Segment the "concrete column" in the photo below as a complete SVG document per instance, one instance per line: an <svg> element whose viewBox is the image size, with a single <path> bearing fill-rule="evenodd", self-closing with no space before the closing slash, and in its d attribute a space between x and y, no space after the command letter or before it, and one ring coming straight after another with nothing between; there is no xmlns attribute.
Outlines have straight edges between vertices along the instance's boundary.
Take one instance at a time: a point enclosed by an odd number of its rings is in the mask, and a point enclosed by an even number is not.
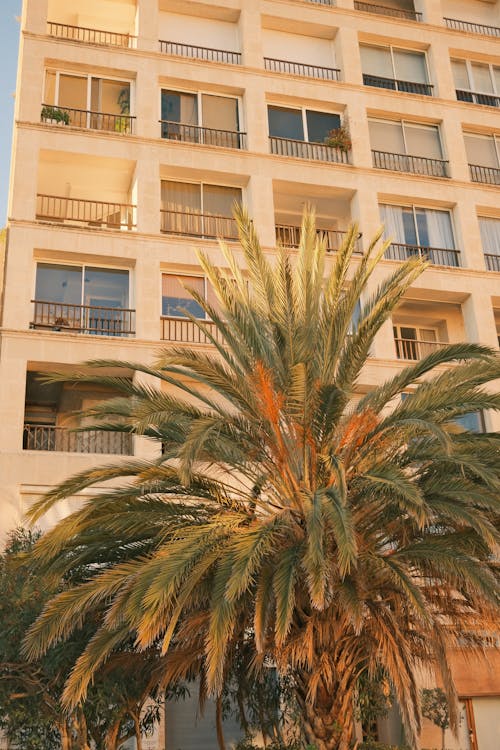
<svg viewBox="0 0 500 750"><path fill-rule="evenodd" d="M423 13L423 17L422 19L424 23L435 25L443 25L443 14L441 4L441 0L414 0L415 11Z"/></svg>
<svg viewBox="0 0 500 750"><path fill-rule="evenodd" d="M153 2L150 0L137 0L136 21L136 34L138 38L137 43L138 48L144 50L155 51L159 50L158 38L159 20L159 5L157 1Z"/></svg>
<svg viewBox="0 0 500 750"><path fill-rule="evenodd" d="M433 37L432 43L427 53L429 72L431 78L431 82L434 86L434 96L452 101L456 99L455 87L450 60L450 54L447 40L436 34Z"/></svg>
<svg viewBox="0 0 500 750"><path fill-rule="evenodd" d="M460 207L455 209L453 216L457 247L461 250L461 265L467 268L472 268L480 270L485 270L485 261L478 219L475 206L472 202L468 203L464 201L460 203Z"/></svg>
<svg viewBox="0 0 500 750"><path fill-rule="evenodd" d="M354 0L335 0L335 6L339 8L350 10L354 10Z"/></svg>
<svg viewBox="0 0 500 750"><path fill-rule="evenodd" d="M142 146L138 156L134 179L133 196L133 203L137 206L136 215L137 232L160 235L161 186L159 168L158 164L152 165L148 153L141 153L148 150L148 146Z"/></svg>
<svg viewBox="0 0 500 750"><path fill-rule="evenodd" d="M441 134L446 155L449 161L450 176L454 179L466 181L470 181L470 175L461 122L455 118L454 114L448 112L441 125Z"/></svg>
<svg viewBox="0 0 500 750"><path fill-rule="evenodd" d="M247 132L247 149L252 152L259 153L269 153L268 123L267 108L264 89L249 80L243 97L244 121L244 127Z"/></svg>
<svg viewBox="0 0 500 750"><path fill-rule="evenodd" d="M0 400L0 412L2 416L2 429L0 433L0 453L9 453L16 452L22 448L25 405L26 359L21 357L11 356L6 352L3 357L2 365L0 372L2 379L2 386Z"/></svg>
<svg viewBox="0 0 500 750"><path fill-rule="evenodd" d="M381 226L381 220L379 207L376 193L369 187L362 186L356 192L351 201L351 217L352 221L357 223L362 236L360 242L363 248L368 246L372 238Z"/></svg>
<svg viewBox="0 0 500 750"><path fill-rule="evenodd" d="M462 306L466 335L469 342L479 343L497 349L498 347L498 338L493 310L492 301L490 297L484 294L479 290L474 290L469 296Z"/></svg>
<svg viewBox="0 0 500 750"><path fill-rule="evenodd" d="M161 452L161 447L158 441L154 441L142 436L134 436L134 457L149 460L153 460L159 456ZM148 385L152 387L159 387L159 381L152 376L144 373L136 373L134 376L134 383L139 384Z"/></svg>
<svg viewBox="0 0 500 750"><path fill-rule="evenodd" d="M161 334L160 328L161 306L161 275L159 262L152 262L148 255L148 240L143 241L138 238L137 242L139 243L136 266L134 271L135 289L134 305L136 310L136 335L138 339L144 339L159 342Z"/></svg>
<svg viewBox="0 0 500 750"><path fill-rule="evenodd" d="M263 68L263 62L260 3L254 0L252 3L245 4L249 7L243 7L240 14L239 23L240 50L242 53L242 62L244 66L254 68Z"/></svg>
<svg viewBox="0 0 500 750"><path fill-rule="evenodd" d="M345 113L344 118L345 123L348 127L352 143L351 161L354 166L365 168L371 168L373 165L366 107L363 101L359 99L353 99L349 105Z"/></svg>
<svg viewBox="0 0 500 750"><path fill-rule="evenodd" d="M140 136L156 139L160 137L160 125L159 120L161 115L160 108L160 96L157 83L156 66L156 60L142 60L140 68L137 72L137 76L135 86L135 108L134 113L138 115L135 122L135 133Z"/></svg>
<svg viewBox="0 0 500 750"><path fill-rule="evenodd" d="M16 155L13 163L14 169L11 176L11 188L10 201L7 218L30 221L34 221L36 212L36 198L38 179L39 157L39 135L19 128L16 135Z"/></svg>
<svg viewBox="0 0 500 750"><path fill-rule="evenodd" d="M272 248L276 246L275 232L274 209L274 201L272 179L258 175L253 175L248 185L247 192L248 209L251 216L260 217L256 227L262 246L268 248Z"/></svg>
<svg viewBox="0 0 500 750"><path fill-rule="evenodd" d="M28 0L23 3L22 24L22 30L35 34L47 34L47 21L52 19L48 19L48 0Z"/></svg>
<svg viewBox="0 0 500 750"><path fill-rule="evenodd" d="M357 30L346 27L341 27L337 33L335 40L335 49L337 65L341 70L340 76L342 81L354 84L362 85L362 73Z"/></svg>

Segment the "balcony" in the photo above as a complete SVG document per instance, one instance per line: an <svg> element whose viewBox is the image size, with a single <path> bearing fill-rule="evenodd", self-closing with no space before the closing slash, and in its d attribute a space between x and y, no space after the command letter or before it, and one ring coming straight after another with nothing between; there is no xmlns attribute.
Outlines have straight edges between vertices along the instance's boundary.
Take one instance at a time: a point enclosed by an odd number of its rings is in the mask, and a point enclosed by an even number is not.
<svg viewBox="0 0 500 750"><path fill-rule="evenodd" d="M300 240L301 227L297 225L290 225L278 224L275 226L276 232L276 242L285 247L290 248L299 248ZM317 233L318 237L326 241L326 248L328 252L334 252L338 250L344 240L347 232L342 230L324 229L317 229ZM360 236L358 238L355 252L359 254L362 253L359 243Z"/></svg>
<svg viewBox="0 0 500 750"><path fill-rule="evenodd" d="M174 235L190 236L208 239L212 239L221 238L229 240L238 240L238 233L236 221L231 216L226 216L168 209L169 210L161 210L161 232Z"/></svg>
<svg viewBox="0 0 500 750"><path fill-rule="evenodd" d="M276 155L283 156L334 163L341 163L348 164L349 160L348 153L339 149L324 144L291 139L274 136L270 136L270 152Z"/></svg>
<svg viewBox="0 0 500 750"><path fill-rule="evenodd" d="M53 451L69 453L101 454L116 455L133 455L132 442L132 435L126 433L90 430L82 432L77 432L66 428L49 425L25 424L23 431L23 450L40 451Z"/></svg>
<svg viewBox="0 0 500 750"><path fill-rule="evenodd" d="M418 339L402 338L395 337L396 355L398 359L409 360L419 360L431 354L446 345L445 343L434 341L427 341Z"/></svg>
<svg viewBox="0 0 500 750"><path fill-rule="evenodd" d="M454 249L444 248L436 248L400 243L391 243L385 254L386 259L393 260L404 261L416 255L428 261L432 264L441 266L456 267L460 267L460 252Z"/></svg>
<svg viewBox="0 0 500 750"><path fill-rule="evenodd" d="M60 126L69 125L73 127L117 133L126 134L134 134L136 117L130 115L106 113L68 107L43 104L41 114L41 121L48 124Z"/></svg>
<svg viewBox="0 0 500 750"><path fill-rule="evenodd" d="M159 40L160 50L163 54L185 57L211 62L237 65L241 65L241 53L219 49L170 41Z"/></svg>
<svg viewBox="0 0 500 750"><path fill-rule="evenodd" d="M354 0L354 8L357 10L400 19L414 21L422 21L422 14L411 9L407 9L387 6L369 2L363 2L356 0Z"/></svg>
<svg viewBox="0 0 500 750"><path fill-rule="evenodd" d="M461 101L485 106L500 107L500 98L492 94L488 94L478 93L460 89L456 89L457 100Z"/></svg>
<svg viewBox="0 0 500 750"><path fill-rule="evenodd" d="M246 132L224 130L191 125L167 120L160 120L161 128L161 137L165 139L211 146L236 149L246 149Z"/></svg>
<svg viewBox="0 0 500 750"><path fill-rule="evenodd" d="M372 150L373 163L376 168L405 172L421 175L446 178L449 177L448 166L448 161L437 159L418 156L399 154L376 150Z"/></svg>
<svg viewBox="0 0 500 750"><path fill-rule="evenodd" d="M192 321L188 319L170 316L162 316L161 321L161 339L167 341L174 343L181 343L207 345L211 345L211 341L199 327ZM203 321L203 324L209 329L211 334L215 336L216 339L220 341L220 336L214 324L209 321Z"/></svg>
<svg viewBox="0 0 500 750"><path fill-rule="evenodd" d="M471 179L474 182L493 185L500 185L500 168L469 164Z"/></svg>
<svg viewBox="0 0 500 750"><path fill-rule="evenodd" d="M135 335L135 310L111 307L71 304L38 300L32 300L33 308L33 319L30 324L31 329L47 329L57 331L65 331L76 333L121 337Z"/></svg>
<svg viewBox="0 0 500 750"><path fill-rule="evenodd" d="M332 81L340 81L340 69L307 64L303 63L264 57L264 66L266 70L273 72L314 78Z"/></svg>
<svg viewBox="0 0 500 750"><path fill-rule="evenodd" d="M452 18L445 17L443 20L448 28L454 30L496 37L500 37L500 27L493 26Z"/></svg>
<svg viewBox="0 0 500 750"><path fill-rule="evenodd" d="M363 85L392 90L405 93L418 94L428 96L433 96L433 85L425 83L420 83L389 78L363 73Z"/></svg>
<svg viewBox="0 0 500 750"><path fill-rule="evenodd" d="M57 38L94 45L119 47L124 48L136 48L137 37L128 33L123 33L101 29L78 26L52 21L48 21L48 34Z"/></svg>
<svg viewBox="0 0 500 750"><path fill-rule="evenodd" d="M500 272L500 255L493 254L489 253L484 253L486 268L491 271Z"/></svg>
<svg viewBox="0 0 500 750"><path fill-rule="evenodd" d="M136 206L129 204L70 198L43 194L37 194L36 220L103 229L124 230L130 231L135 228L134 218Z"/></svg>

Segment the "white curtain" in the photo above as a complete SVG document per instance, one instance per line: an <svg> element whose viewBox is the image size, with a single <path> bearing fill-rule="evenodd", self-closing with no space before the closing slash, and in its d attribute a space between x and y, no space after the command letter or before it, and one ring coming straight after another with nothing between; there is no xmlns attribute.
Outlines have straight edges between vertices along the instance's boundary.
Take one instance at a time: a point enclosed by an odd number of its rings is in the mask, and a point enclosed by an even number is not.
<svg viewBox="0 0 500 750"><path fill-rule="evenodd" d="M480 218L479 222L482 241L483 251L488 254L493 255L500 256L500 220L491 218Z"/></svg>
<svg viewBox="0 0 500 750"><path fill-rule="evenodd" d="M455 85L458 89L463 90L470 90L471 87L469 81L467 67L465 62L460 60L452 60L451 62Z"/></svg>
<svg viewBox="0 0 500 750"><path fill-rule="evenodd" d="M386 239L390 239L394 242L403 244L406 242L403 218L403 208L399 206L381 205L380 208L382 220L385 226L384 234Z"/></svg>
<svg viewBox="0 0 500 750"><path fill-rule="evenodd" d="M199 213L201 210L201 186L198 184L185 183L163 180L161 184L161 190L162 208L164 210Z"/></svg>
<svg viewBox="0 0 500 750"><path fill-rule="evenodd" d="M478 63L472 63L472 73L474 80L474 89L476 92L489 93L494 93L493 88L489 65Z"/></svg>
<svg viewBox="0 0 500 750"><path fill-rule="evenodd" d="M424 210L427 227L429 243L430 247L438 248L454 249L454 240L450 215L448 212L435 210Z"/></svg>

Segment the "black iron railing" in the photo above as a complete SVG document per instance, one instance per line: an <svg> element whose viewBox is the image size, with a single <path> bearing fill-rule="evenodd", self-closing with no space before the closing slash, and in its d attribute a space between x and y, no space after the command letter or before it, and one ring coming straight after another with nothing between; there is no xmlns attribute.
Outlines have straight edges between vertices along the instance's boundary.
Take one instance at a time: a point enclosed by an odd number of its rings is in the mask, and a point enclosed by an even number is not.
<svg viewBox="0 0 500 750"><path fill-rule="evenodd" d="M438 342L400 338L395 338L396 354L398 359L414 360L418 360L429 355L445 345L444 343Z"/></svg>
<svg viewBox="0 0 500 750"><path fill-rule="evenodd" d="M491 271L495 271L500 272L500 254L484 253L486 268Z"/></svg>
<svg viewBox="0 0 500 750"><path fill-rule="evenodd" d="M422 21L422 13L410 10L400 9L377 4L369 2L361 2L357 0L354 0L354 8L361 11L407 20L418 21Z"/></svg>
<svg viewBox="0 0 500 750"><path fill-rule="evenodd" d="M285 247L294 248L298 248L300 243L301 231L301 227L297 225L288 225L278 224L275 226L276 234L276 241ZM337 251L341 245L347 233L342 230L318 229L316 234L326 240L327 251ZM358 238L356 241L356 253L362 253Z"/></svg>
<svg viewBox="0 0 500 750"><path fill-rule="evenodd" d="M308 2L321 5L333 7L335 4L335 0L306 0L306 2Z"/></svg>
<svg viewBox="0 0 500 750"><path fill-rule="evenodd" d="M500 168L469 164L469 168L472 182L475 182L494 185L500 185Z"/></svg>
<svg viewBox="0 0 500 750"><path fill-rule="evenodd" d="M404 261L416 255L428 260L435 265L458 267L460 266L460 252L454 249L444 248L437 248L406 244L404 243L391 243L385 254L387 259Z"/></svg>
<svg viewBox="0 0 500 750"><path fill-rule="evenodd" d="M210 345L211 341L206 335L192 320L169 316L162 316L161 321L162 328L161 333L162 340L178 343L201 344ZM204 325L216 339L217 341L221 341L221 337L215 325L210 321L202 321Z"/></svg>
<svg viewBox="0 0 500 750"><path fill-rule="evenodd" d="M36 219L43 221L53 221L71 224L81 224L89 227L132 230L135 226L134 219L135 205L70 198L41 194L37 194Z"/></svg>
<svg viewBox="0 0 500 750"><path fill-rule="evenodd" d="M340 81L340 69L301 63L265 57L264 60L264 66L266 70L279 73L283 73L300 76L316 78L325 80L336 81Z"/></svg>
<svg viewBox="0 0 500 750"><path fill-rule="evenodd" d="M464 31L491 36L500 37L500 27L493 26L449 18L445 17L444 20L447 27L454 30Z"/></svg>
<svg viewBox="0 0 500 750"><path fill-rule="evenodd" d="M197 126L165 120L161 120L161 137L166 139L228 148L242 149L246 148L246 132L224 130Z"/></svg>
<svg viewBox="0 0 500 750"><path fill-rule="evenodd" d="M408 155L372 150L374 167L378 168L406 172L422 175L437 177L449 177L448 168L448 161L420 156Z"/></svg>
<svg viewBox="0 0 500 750"><path fill-rule="evenodd" d="M75 127L98 130L117 133L130 134L134 132L135 118L134 116L123 114L112 114L66 107L62 106L48 105L42 105L41 121L50 124L60 124L60 119L54 119L51 115L51 111L66 113L68 122L64 123Z"/></svg>
<svg viewBox="0 0 500 750"><path fill-rule="evenodd" d="M29 326L34 329L44 328L59 331L66 331L96 335L115 336L127 336L135 334L135 310L126 308L80 305L40 300L32 300L33 308L33 319Z"/></svg>
<svg viewBox="0 0 500 750"><path fill-rule="evenodd" d="M161 210L161 231L166 233L171 234L209 238L215 238L220 237L228 239L237 239L238 235L237 226L235 221L232 217L174 210Z"/></svg>
<svg viewBox="0 0 500 750"><path fill-rule="evenodd" d="M196 45L161 40L159 41L161 53L186 57L213 62L237 65L241 64L241 53L213 48L204 47Z"/></svg>
<svg viewBox="0 0 500 750"><path fill-rule="evenodd" d="M64 427L60 427L49 425L25 424L23 432L23 450L53 451L77 453L125 455L133 455L132 435L127 433L106 431L92 430L77 432Z"/></svg>
<svg viewBox="0 0 500 750"><path fill-rule="evenodd" d="M294 157L305 159L341 163L345 164L349 163L348 153L340 149L329 146L325 144L283 138L274 136L270 136L270 150L272 154Z"/></svg>
<svg viewBox="0 0 500 750"><path fill-rule="evenodd" d="M71 25L48 21L48 31L49 35L69 40L99 45L114 46L130 48L136 46L137 37L133 35L92 28Z"/></svg>
<svg viewBox="0 0 500 750"><path fill-rule="evenodd" d="M490 94L486 94L457 89L456 92L457 100L465 102L477 104L485 106L500 107L500 97Z"/></svg>
<svg viewBox="0 0 500 750"><path fill-rule="evenodd" d="M392 90L400 92L417 94L429 96L433 96L433 88L432 84L414 82L382 77L363 73L363 81L364 85Z"/></svg>

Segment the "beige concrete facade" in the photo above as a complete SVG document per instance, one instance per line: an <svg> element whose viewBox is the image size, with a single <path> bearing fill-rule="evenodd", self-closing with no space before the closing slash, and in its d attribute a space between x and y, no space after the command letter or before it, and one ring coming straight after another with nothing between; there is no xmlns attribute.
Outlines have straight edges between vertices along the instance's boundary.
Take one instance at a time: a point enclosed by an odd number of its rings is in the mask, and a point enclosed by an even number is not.
<svg viewBox="0 0 500 750"><path fill-rule="evenodd" d="M213 234L234 234L228 206L235 196L246 204L270 256L278 239L293 245L304 204L316 206L319 227L327 232L332 251L352 220L359 224L361 250L384 221L395 243L376 273L379 279L407 255L420 251L432 262L378 338L359 387L364 391L442 343L467 340L498 347L500 320L500 2L478 0L380 0L379 4L349 0L47 0L25 0L23 9L8 220L8 240L1 325L1 506L4 531L20 521L29 502L65 476L122 452L145 456L152 448L142 439L133 445L76 443L67 431L70 410L64 392L41 397L35 374L96 357L150 361L160 346L192 340L193 329L172 312L176 275L199 276L194 247L202 247L222 262ZM326 130L341 125L348 128L353 146L347 154L323 144ZM459 750L499 750L500 737L470 743L466 735ZM481 418L489 429L500 429L500 418L485 413ZM89 405L88 393L72 404ZM492 695L490 674L483 697Z"/></svg>

